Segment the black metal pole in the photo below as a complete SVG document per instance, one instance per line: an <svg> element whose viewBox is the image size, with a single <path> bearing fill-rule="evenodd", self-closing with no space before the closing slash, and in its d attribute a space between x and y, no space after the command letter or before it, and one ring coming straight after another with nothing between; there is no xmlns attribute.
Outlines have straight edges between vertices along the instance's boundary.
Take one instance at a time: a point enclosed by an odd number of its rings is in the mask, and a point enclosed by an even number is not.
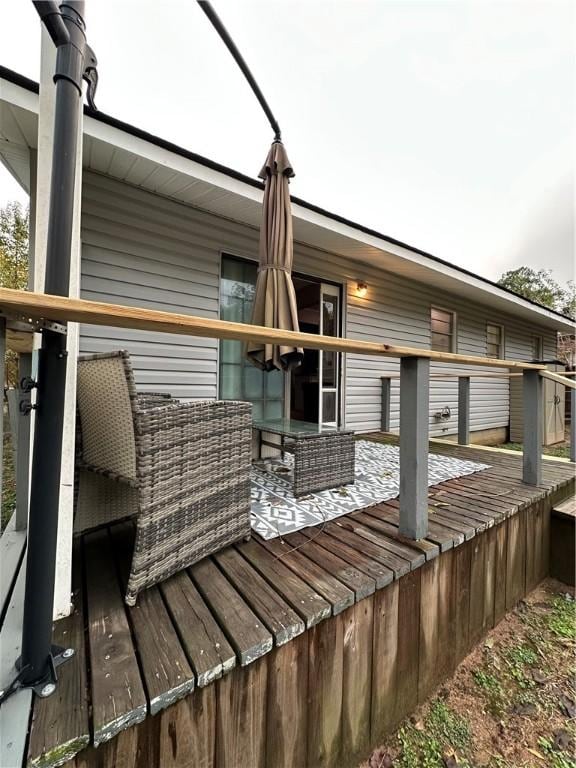
<svg viewBox="0 0 576 768"><path fill-rule="evenodd" d="M52 621L55 577L63 422L64 418L66 371L66 340L65 329L50 325L42 330L42 345L39 355L37 381L36 418L32 466L22 646L22 653L19 664L21 684L34 687L40 695L49 695L55 688L55 666L73 653L52 647ZM87 49L83 16L85 0L66 0L58 9L68 34L58 36L56 72L54 77L56 93L52 167L46 260L45 293L68 297L74 209L74 192L79 119L82 106L82 80L86 69L85 54ZM52 25L59 29L51 10Z"/></svg>
<svg viewBox="0 0 576 768"><path fill-rule="evenodd" d="M276 141L281 141L281 132L280 127L259 86L251 72L247 64L224 25L209 0L197 0L199 5L206 15L218 33L244 75L267 117L274 132Z"/></svg>

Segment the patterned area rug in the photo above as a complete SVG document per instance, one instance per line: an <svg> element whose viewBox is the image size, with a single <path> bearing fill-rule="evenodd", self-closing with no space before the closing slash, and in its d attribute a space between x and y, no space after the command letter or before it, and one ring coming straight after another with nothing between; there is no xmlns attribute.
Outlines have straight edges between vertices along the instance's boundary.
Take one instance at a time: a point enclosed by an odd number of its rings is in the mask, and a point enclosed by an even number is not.
<svg viewBox="0 0 576 768"><path fill-rule="evenodd" d="M251 508L252 528L265 539L270 539L331 520L351 512L395 498L399 495L399 447L367 441L356 441L355 483L337 488L297 498L293 497L291 481L292 456L286 453L284 463L279 459L266 460L253 465L252 474ZM491 466L446 456L429 454L429 486L487 469Z"/></svg>

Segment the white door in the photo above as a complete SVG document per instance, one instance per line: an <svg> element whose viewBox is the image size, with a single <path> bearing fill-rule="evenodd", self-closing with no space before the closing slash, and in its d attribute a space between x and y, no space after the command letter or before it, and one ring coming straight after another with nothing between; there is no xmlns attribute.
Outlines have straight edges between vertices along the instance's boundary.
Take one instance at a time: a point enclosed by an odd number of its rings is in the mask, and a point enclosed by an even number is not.
<svg viewBox="0 0 576 768"><path fill-rule="evenodd" d="M340 387L340 354L336 352L321 350L319 356L319 423L331 426L337 426L339 419ZM321 284L320 307L320 335L339 337L340 333L341 317L341 289L337 286L326 284Z"/></svg>

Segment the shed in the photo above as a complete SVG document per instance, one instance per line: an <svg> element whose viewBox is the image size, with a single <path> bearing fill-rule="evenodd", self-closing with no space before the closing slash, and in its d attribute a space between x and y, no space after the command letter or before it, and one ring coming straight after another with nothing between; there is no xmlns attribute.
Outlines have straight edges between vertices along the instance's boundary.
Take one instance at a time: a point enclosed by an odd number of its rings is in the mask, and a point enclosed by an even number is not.
<svg viewBox="0 0 576 768"><path fill-rule="evenodd" d="M544 396L543 419L543 445L552 445L565 440L565 386L548 379L543 379ZM518 377L511 377L510 382L510 441L523 443L523 410L522 379ZM558 360L547 361L543 361L551 372L563 373L567 367Z"/></svg>

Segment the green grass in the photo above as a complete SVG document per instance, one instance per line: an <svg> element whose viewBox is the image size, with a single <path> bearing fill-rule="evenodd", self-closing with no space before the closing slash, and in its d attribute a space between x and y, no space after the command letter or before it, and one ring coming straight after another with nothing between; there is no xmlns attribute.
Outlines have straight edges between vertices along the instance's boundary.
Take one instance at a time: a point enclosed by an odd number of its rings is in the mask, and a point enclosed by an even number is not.
<svg viewBox="0 0 576 768"><path fill-rule="evenodd" d="M15 473L13 459L13 454L11 438L9 433L4 433L3 454L2 493L2 503L0 513L0 531L3 531L14 511L16 499L15 478Z"/></svg>
<svg viewBox="0 0 576 768"><path fill-rule="evenodd" d="M543 446L542 450L543 454L556 457L565 458L569 459L570 451L570 445L562 442L561 444L549 446ZM493 447L504 449L518 451L523 451L523 444L514 442L510 442L495 446Z"/></svg>
<svg viewBox="0 0 576 768"><path fill-rule="evenodd" d="M407 725L400 729L397 736L401 750L401 755L394 764L398 768L444 768L445 764L443 758L446 751L455 751L458 755L458 766L465 768L471 766L465 755L471 744L471 735L469 726L466 720L449 708L442 699L435 699L432 704L425 720L419 727L413 724Z"/></svg>
<svg viewBox="0 0 576 768"><path fill-rule="evenodd" d="M482 691L485 697L488 710L495 716L500 716L509 707L509 698L499 679L494 675L481 669L477 669L472 672L473 679Z"/></svg>
<svg viewBox="0 0 576 768"><path fill-rule="evenodd" d="M552 602L552 610L546 618L546 623L550 631L558 637L568 639L574 639L576 635L576 601L567 597L561 596L556 596Z"/></svg>

